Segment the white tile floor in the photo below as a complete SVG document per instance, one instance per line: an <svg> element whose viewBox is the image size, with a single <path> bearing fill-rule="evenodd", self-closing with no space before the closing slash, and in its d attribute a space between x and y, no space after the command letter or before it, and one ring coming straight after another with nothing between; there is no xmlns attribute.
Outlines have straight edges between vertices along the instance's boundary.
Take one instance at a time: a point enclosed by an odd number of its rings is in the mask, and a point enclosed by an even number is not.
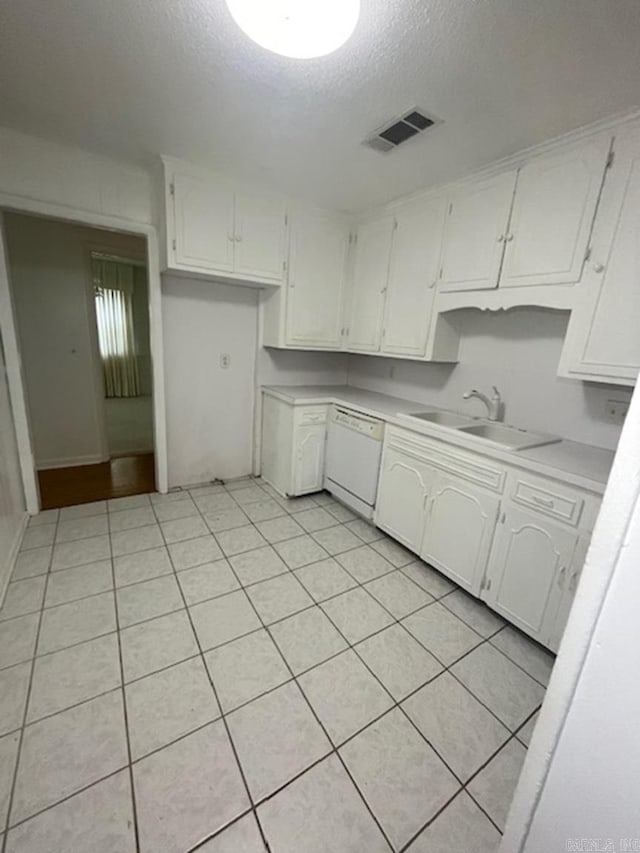
<svg viewBox="0 0 640 853"><path fill-rule="evenodd" d="M260 853L374 853L392 850L413 853L488 853L496 847L554 659L407 551L324 494L286 502L259 481L250 480L159 495L139 496L43 513L30 524L0 616L0 837L2 853Z"/></svg>

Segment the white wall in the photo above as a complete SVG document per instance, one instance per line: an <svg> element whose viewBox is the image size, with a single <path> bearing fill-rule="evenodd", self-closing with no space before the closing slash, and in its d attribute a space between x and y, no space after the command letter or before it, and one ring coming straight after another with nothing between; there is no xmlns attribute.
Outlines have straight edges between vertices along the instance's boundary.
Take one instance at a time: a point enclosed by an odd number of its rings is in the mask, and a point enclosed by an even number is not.
<svg viewBox="0 0 640 853"><path fill-rule="evenodd" d="M451 315L462 336L459 364L455 365L428 364L367 356L351 356L349 360L349 384L406 398L481 415L485 409L478 400L464 401L461 395L473 387L490 394L492 383L498 387L505 402L505 421L515 425L549 432L576 441L613 449L617 446L621 427L607 420L605 414L607 399L629 399L629 389L557 378L556 373L569 313L533 308L523 308L497 313L464 310Z"/></svg>
<svg viewBox="0 0 640 853"><path fill-rule="evenodd" d="M6 128L0 128L0 193L60 205L147 224L152 223L154 200L152 178L149 173L92 153L20 133Z"/></svg>
<svg viewBox="0 0 640 853"><path fill-rule="evenodd" d="M105 458L104 413L102 402L101 368L98 360L92 286L89 275L88 256L91 248L107 248L127 254L144 252L144 239L96 230L47 219L7 213L4 218L10 277L26 388L35 458L38 468L95 463Z"/></svg>
<svg viewBox="0 0 640 853"><path fill-rule="evenodd" d="M6 375L2 341L0 337L0 602L1 602L17 550L26 516L16 441Z"/></svg>
<svg viewBox="0 0 640 853"><path fill-rule="evenodd" d="M249 474L252 469L252 436L255 362L257 331L257 291L247 287L229 286L207 281L163 275L162 289L169 470L169 487L207 481L217 478L231 478ZM222 370L219 360L222 352L231 356L230 368Z"/></svg>
<svg viewBox="0 0 640 853"><path fill-rule="evenodd" d="M326 384L337 385L346 384L347 374L348 356L342 353L302 352L261 348L258 355L257 380L259 385L277 385Z"/></svg>

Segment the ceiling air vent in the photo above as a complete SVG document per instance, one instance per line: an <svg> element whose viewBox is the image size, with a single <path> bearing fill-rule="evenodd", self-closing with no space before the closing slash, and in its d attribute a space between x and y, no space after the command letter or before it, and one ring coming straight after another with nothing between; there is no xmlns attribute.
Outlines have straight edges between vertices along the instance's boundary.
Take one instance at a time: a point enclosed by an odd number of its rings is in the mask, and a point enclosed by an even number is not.
<svg viewBox="0 0 640 853"><path fill-rule="evenodd" d="M380 152L388 152L396 148L406 141L440 122L440 120L428 115L423 111L415 108L378 129L372 136L365 140L364 144Z"/></svg>

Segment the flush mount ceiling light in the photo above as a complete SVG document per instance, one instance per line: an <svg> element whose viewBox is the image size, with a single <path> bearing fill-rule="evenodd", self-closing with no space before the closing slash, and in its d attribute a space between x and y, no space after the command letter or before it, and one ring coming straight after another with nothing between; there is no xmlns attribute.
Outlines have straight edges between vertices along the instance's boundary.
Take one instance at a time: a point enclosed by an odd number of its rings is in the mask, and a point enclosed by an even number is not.
<svg viewBox="0 0 640 853"><path fill-rule="evenodd" d="M232 16L240 28L256 43L273 52L284 56L303 59L324 56L336 50L347 41L352 34L359 18L360 0L225 0Z"/></svg>

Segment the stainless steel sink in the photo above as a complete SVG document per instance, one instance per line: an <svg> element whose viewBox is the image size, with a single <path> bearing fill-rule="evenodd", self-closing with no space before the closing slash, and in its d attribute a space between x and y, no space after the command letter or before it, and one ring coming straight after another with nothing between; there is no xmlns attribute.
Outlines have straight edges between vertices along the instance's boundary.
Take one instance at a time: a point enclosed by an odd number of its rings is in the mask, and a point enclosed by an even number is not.
<svg viewBox="0 0 640 853"><path fill-rule="evenodd" d="M473 418L458 414L459 413L443 410L432 411L412 413L404 416L408 418L421 420L429 423L452 428L459 428L467 425L471 425L475 422Z"/></svg>
<svg viewBox="0 0 640 853"><path fill-rule="evenodd" d="M558 442L562 439L555 436L533 432L492 422L459 427L459 431L482 439L497 446L517 451Z"/></svg>
<svg viewBox="0 0 640 853"><path fill-rule="evenodd" d="M492 421L481 420L453 411L443 409L403 414L401 418L410 421L418 421L448 428L464 434L474 436L497 447L517 451L554 443L561 441L559 437L530 431Z"/></svg>

